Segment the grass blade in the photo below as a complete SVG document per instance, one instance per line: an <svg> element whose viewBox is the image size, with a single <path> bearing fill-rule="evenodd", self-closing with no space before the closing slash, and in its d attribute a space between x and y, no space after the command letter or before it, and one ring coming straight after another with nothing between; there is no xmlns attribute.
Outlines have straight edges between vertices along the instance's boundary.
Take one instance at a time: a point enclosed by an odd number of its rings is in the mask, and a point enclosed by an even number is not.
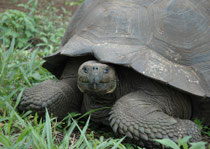
<svg viewBox="0 0 210 149"><path fill-rule="evenodd" d="M125 137L121 138L111 149L117 149L120 144L125 138Z"/></svg>
<svg viewBox="0 0 210 149"><path fill-rule="evenodd" d="M112 107L101 107L103 108L94 109L87 112L78 118L77 120L79 120L85 117L90 115L91 113L105 109L110 109Z"/></svg>
<svg viewBox="0 0 210 149"><path fill-rule="evenodd" d="M89 124L90 119L90 115L86 123L84 128L83 129L82 131L79 126L75 120L73 119L72 119L75 124L79 130L81 134L80 138L82 138L78 140L76 144L76 147L80 147L78 146L82 143L83 139L84 139L88 149L92 149L91 145L88 141L85 135L87 129Z"/></svg>
<svg viewBox="0 0 210 149"><path fill-rule="evenodd" d="M46 128L47 140L48 148L51 149L52 149L53 145L52 132L51 123L48 111L46 108L46 118L45 116L46 120L45 127Z"/></svg>
<svg viewBox="0 0 210 149"><path fill-rule="evenodd" d="M0 134L0 141L6 148L10 148L8 147L12 146L12 144L10 140L5 136L1 133Z"/></svg>

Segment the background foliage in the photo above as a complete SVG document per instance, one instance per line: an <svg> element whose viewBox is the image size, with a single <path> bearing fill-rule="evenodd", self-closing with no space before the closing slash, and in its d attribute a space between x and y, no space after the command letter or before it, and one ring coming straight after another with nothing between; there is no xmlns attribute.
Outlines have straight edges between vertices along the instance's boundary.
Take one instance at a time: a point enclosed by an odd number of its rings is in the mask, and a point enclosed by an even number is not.
<svg viewBox="0 0 210 149"><path fill-rule="evenodd" d="M124 138L116 139L111 131L107 128L108 132L102 131L95 131L97 126L89 122L89 117L87 121L78 121L75 116L80 115L75 113L68 116L62 121L58 122L55 118L51 118L46 111L45 121L37 115L31 115L31 111L24 113L18 113L16 109L23 92L26 87L30 87L48 79L56 79L47 71L41 67L43 63L42 57L49 55L58 49L66 27L69 21L65 16L71 16L71 13L62 8L62 13L57 14L60 11L49 3L45 9L39 9L39 0L29 0L24 4L19 4L19 7L24 11L16 10L7 10L1 13L0 14L0 147L9 149L20 148L36 148L40 149L61 148L101 148L99 149L108 148L141 148L131 144L123 142ZM155 140L161 143L175 149L183 147L185 149L190 147L186 144L190 139L187 137L179 141L179 144L176 144L170 140ZM81 4L84 0L74 1L66 0L65 4L73 6ZM205 143L202 142L198 144L191 144L190 149L205 148ZM202 130L209 130L207 126L203 126L201 122L197 121L197 122ZM208 131L203 131L204 133L208 133Z"/></svg>

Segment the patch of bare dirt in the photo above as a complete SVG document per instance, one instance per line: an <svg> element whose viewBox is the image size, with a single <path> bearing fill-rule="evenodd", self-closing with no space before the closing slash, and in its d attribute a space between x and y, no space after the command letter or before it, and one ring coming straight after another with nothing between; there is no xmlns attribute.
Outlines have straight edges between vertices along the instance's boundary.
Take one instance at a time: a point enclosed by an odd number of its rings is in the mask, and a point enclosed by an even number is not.
<svg viewBox="0 0 210 149"><path fill-rule="evenodd" d="M63 8L67 9L65 10L71 12L72 12L72 14L76 11L77 7L78 6L72 6L66 5L66 0L39 0L39 8L44 10L45 9L49 6L50 3L53 7L54 7L58 9L58 13L60 14L63 13ZM23 4L27 3L28 0L0 0L0 12L3 12L8 9L15 9L19 10L24 11L24 8L22 7L18 7L18 4ZM78 0L73 0L76 1Z"/></svg>

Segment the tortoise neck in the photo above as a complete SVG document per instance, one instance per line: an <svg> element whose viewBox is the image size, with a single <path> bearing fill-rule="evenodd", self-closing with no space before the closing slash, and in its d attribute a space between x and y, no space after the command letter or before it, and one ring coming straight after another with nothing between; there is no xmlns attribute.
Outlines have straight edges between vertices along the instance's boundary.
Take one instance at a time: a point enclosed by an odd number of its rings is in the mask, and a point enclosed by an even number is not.
<svg viewBox="0 0 210 149"><path fill-rule="evenodd" d="M109 121L108 120L109 114L111 110L111 108L114 104L116 100L116 97L114 93L104 96L101 96L86 94L84 96L83 104L82 109L82 113L85 113L89 111L93 111L95 112L91 113L91 120L102 123L106 125L109 125Z"/></svg>
<svg viewBox="0 0 210 149"><path fill-rule="evenodd" d="M81 64L81 62L70 60L68 60L66 64L63 72L61 76L61 79L73 78L77 78L78 73L78 69Z"/></svg>

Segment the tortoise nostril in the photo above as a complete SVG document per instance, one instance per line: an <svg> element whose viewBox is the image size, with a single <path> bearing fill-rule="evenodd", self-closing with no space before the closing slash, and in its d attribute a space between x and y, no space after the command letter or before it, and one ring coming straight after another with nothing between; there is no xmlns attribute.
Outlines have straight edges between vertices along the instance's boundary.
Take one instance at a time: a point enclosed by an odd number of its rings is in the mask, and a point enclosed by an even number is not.
<svg viewBox="0 0 210 149"><path fill-rule="evenodd" d="M93 70L98 70L98 67L93 67Z"/></svg>

